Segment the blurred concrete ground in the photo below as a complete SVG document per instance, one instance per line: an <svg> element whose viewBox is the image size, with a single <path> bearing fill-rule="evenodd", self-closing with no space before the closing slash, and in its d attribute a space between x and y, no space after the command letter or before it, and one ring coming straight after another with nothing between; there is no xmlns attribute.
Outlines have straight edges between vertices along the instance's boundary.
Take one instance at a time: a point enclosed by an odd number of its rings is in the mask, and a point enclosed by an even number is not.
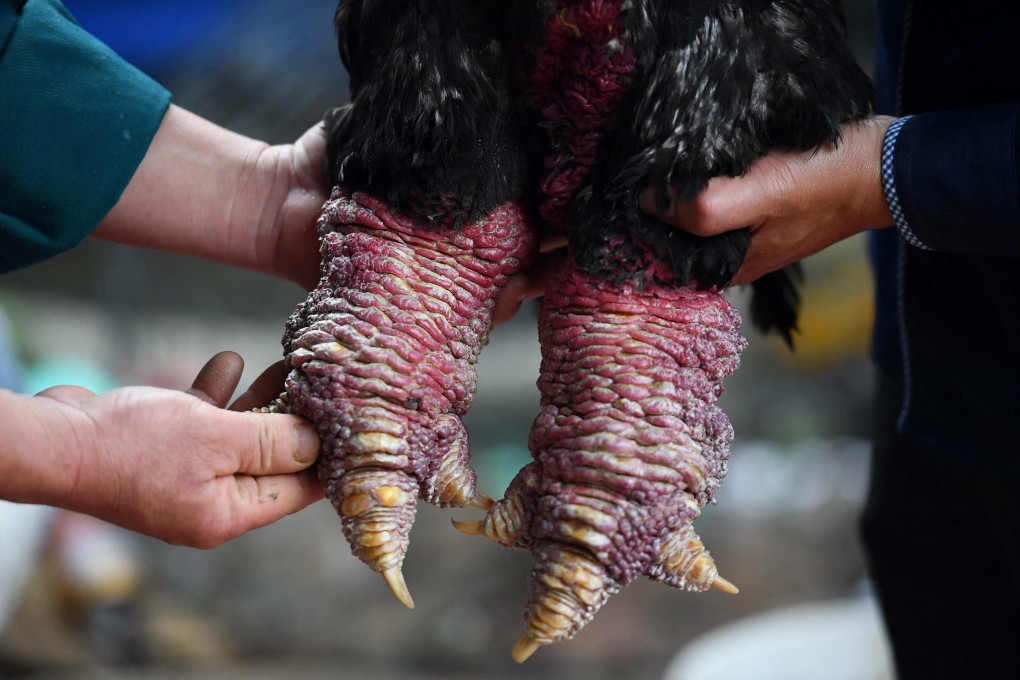
<svg viewBox="0 0 1020 680"><path fill-rule="evenodd" d="M211 551L196 551L126 534L144 579L127 608L106 610L99 627L131 623L138 648L128 662L110 663L89 643L87 617L62 595L52 553L37 568L12 621L0 634L0 678L189 678L226 680L277 677L426 680L445 678L660 679L677 651L706 631L776 607L849 597L859 592L865 575L855 527L865 479L870 373L865 357L871 294L859 239L810 260L802 329L796 355L753 333L742 369L728 381L723 403L738 433L730 469L715 506L707 508L696 526L726 577L742 588L738 596L681 593L641 580L619 593L575 640L542 650L522 668L512 663L508 652L521 632L529 557L456 533L448 519L474 516L473 511L441 511L421 506L404 572L418 609L406 611L389 593L382 581L351 557L332 509L324 503ZM205 360L221 349L234 349L248 360L242 386L279 357L283 322L305 293L292 285L207 262L91 242L50 262L0 279L0 306L6 310L28 377L59 382L83 379L184 388ZM335 0L210 2L228 29L200 32L176 55L143 65L174 92L177 103L229 128L273 142L291 141L347 94L330 27ZM534 309L525 309L512 324L497 330L479 365L479 393L468 422L482 489L496 497L527 459L526 436L538 404L534 382L538 365ZM870 2L849 2L853 39L864 62L870 53ZM166 3L133 2L140 9Z"/></svg>

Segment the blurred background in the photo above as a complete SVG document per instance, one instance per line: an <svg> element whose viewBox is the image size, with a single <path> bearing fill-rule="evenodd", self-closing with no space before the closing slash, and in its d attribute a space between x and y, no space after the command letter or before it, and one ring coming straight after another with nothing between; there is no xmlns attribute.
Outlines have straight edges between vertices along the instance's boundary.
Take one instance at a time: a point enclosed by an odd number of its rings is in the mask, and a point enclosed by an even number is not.
<svg viewBox="0 0 1020 680"><path fill-rule="evenodd" d="M867 478L871 370L866 357L872 294L862 239L851 239L807 262L808 282L796 353L748 329L750 344L740 371L727 382L723 403L736 431L729 472L715 506L707 507L696 525L724 575L742 588L739 595L682 593L640 579L615 597L575 640L540 650L523 668L512 663L508 652L520 634L530 557L453 531L448 519L473 517L476 511L439 511L421 504L404 571L418 608L409 612L392 597L382 581L350 555L332 508L324 502L209 552L174 547L77 516L0 504L0 678L376 678L701 679L890 678L884 641L871 599L855 526ZM29 394L60 383L82 384L97 391L134 383L184 389L204 362L218 350L234 349L248 361L242 387L281 355L282 324L305 293L293 284L203 261L91 241L47 263L0 278L0 384ZM348 94L331 25L336 0L175 0L64 0L81 24L172 91L176 103L229 129L273 143L291 142ZM479 365L479 394L467 420L482 491L497 497L529 457L525 440L539 401L534 383L539 363L535 307L526 307L513 322L496 329ZM849 0L850 40L863 65L870 71L874 15L870 0Z"/></svg>

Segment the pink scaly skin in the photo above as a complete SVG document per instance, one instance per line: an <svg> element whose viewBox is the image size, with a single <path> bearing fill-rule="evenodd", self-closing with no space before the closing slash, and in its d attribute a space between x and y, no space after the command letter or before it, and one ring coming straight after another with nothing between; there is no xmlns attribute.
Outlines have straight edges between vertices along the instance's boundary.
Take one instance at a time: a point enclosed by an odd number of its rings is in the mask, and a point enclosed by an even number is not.
<svg viewBox="0 0 1020 680"><path fill-rule="evenodd" d="M558 0L556 17L546 25L543 46L538 50L525 94L525 104L539 114L554 143L547 151L544 162L544 174L539 188L541 197L539 213L549 226L557 230L565 230L568 208L578 190L592 174L606 137L618 127L618 120L605 114L616 110L625 98L635 64L634 56L628 46L619 42L623 33L620 2L603 1L581 2ZM618 49L608 49L609 43L618 43Z"/></svg>
<svg viewBox="0 0 1020 680"><path fill-rule="evenodd" d="M572 637L612 594L641 574L679 588L702 590L714 585L732 593L733 586L721 578L691 525L724 477L732 428L716 402L722 392L722 379L736 370L746 341L739 333L740 316L719 291L694 291L656 285L650 277L642 287L609 285L567 266L548 286L541 313L541 408L528 441L535 461L522 469L505 494L481 522L456 522L467 533L483 534L505 546L529 550L535 557L526 617L527 631L513 652L521 662L540 646Z"/></svg>
<svg viewBox="0 0 1020 680"><path fill-rule="evenodd" d="M723 378L736 370L746 342L739 332L740 317L718 290L700 291L671 284L672 274L648 252L640 268L623 271L631 282L615 283L595 279L568 265L547 286L539 324L543 358L538 385L543 399L528 442L535 462L521 470L503 497L480 522L454 522L463 532L488 536L504 546L529 550L534 555L525 633L513 651L515 660L524 661L540 646L573 637L611 595L642 573L677 588L735 590L719 573L691 525L724 477L732 428L717 404ZM625 39L622 0L556 0L534 60L525 95L526 105L540 115L546 133L544 175L540 185L540 214L550 228L569 231L570 208L580 189L588 184L608 140L619 127L619 111L629 89L637 62ZM613 261L617 243L607 243L604 260Z"/></svg>
<svg viewBox="0 0 1020 680"><path fill-rule="evenodd" d="M441 507L474 504L487 509L492 502L476 494L476 477L469 464L468 438L461 419L473 400L476 382L475 361L488 338L495 301L507 278L527 266L537 246L535 237L516 201L503 204L486 217L457 228L426 228L412 218L396 213L371 196L336 187L319 220L322 262L320 283L289 319L284 339L289 374L286 385L290 411L308 418L317 428L322 444L317 473L340 517L353 553L385 578L397 597L413 607L401 571L418 498Z"/></svg>

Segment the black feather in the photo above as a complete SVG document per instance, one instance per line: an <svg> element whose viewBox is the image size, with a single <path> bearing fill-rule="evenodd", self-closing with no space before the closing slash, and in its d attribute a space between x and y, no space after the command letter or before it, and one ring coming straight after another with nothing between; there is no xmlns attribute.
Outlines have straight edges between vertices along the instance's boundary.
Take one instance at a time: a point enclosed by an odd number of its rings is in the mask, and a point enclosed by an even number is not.
<svg viewBox="0 0 1020 680"><path fill-rule="evenodd" d="M479 217L521 192L526 169L518 106L511 92L503 32L508 11L502 4L464 0L346 0L339 5L335 18L340 55L350 75L352 105L342 114L328 120L327 171L332 183L367 191L405 211L446 223Z"/></svg>
<svg viewBox="0 0 1020 680"><path fill-rule="evenodd" d="M806 150L840 142L840 124L867 116L871 108L872 86L842 41L844 18L835 0L686 0L632 0L626 14L628 44L638 58L631 86L634 97L617 115L622 124L606 160L592 176L590 190L579 195L572 214L571 250L584 271L609 278L646 276L651 268L661 280L664 265L676 285L727 286L744 258L750 241L746 230L704 239L692 236L640 213L635 197L648 185L666 197L672 184L681 186L680 200L691 200L713 176L741 176L756 160L775 148ZM796 325L799 275L778 273L754 287L752 320L759 328L776 330L789 345Z"/></svg>
<svg viewBox="0 0 1020 680"><path fill-rule="evenodd" d="M752 295L750 306L751 319L754 326L764 333L774 330L791 350L794 346L793 333L797 331L797 321L800 299L797 285L803 282L803 270L798 262L781 270L769 273L751 283Z"/></svg>

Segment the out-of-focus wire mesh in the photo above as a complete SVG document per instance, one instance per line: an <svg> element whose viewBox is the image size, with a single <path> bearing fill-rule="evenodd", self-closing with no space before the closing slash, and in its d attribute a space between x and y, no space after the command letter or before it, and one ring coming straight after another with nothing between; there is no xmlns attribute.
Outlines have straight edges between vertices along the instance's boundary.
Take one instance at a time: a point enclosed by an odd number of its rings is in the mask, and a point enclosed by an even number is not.
<svg viewBox="0 0 1020 680"><path fill-rule="evenodd" d="M865 574L854 528L866 474L869 376L866 348L872 306L862 241L857 238L808 261L809 282L796 354L748 330L752 344L723 401L737 432L729 478L696 525L727 578L741 586L741 595L682 593L640 580L618 595L575 640L542 650L522 669L511 664L508 651L521 632L529 556L453 532L448 522L474 513L421 507L404 571L418 608L408 612L390 595L380 578L351 557L332 509L325 502L217 549L201 553L130 535L92 538L140 568L124 597L129 609L89 610L69 569L91 555L84 539L58 541L26 592L20 610L0 636L0 676L130 678L418 678L660 678L672 656L704 631L782 605L849 597L859 592ZM283 322L305 292L269 277L183 257L88 241L67 255L0 279L0 303L9 318L27 392L58 382L75 382L103 389L122 383L184 388L204 361L219 349L236 349L249 361L243 384L279 356ZM180 0L173 2L65 0L82 24L171 90L176 103L227 128L274 144L292 141L348 96L331 24L336 0ZM479 392L468 422L482 490L496 497L528 457L525 440L539 400L534 384L538 366L534 308L526 308L512 323L497 329L479 364ZM851 42L864 65L871 64L873 11L869 0L847 1Z"/></svg>

